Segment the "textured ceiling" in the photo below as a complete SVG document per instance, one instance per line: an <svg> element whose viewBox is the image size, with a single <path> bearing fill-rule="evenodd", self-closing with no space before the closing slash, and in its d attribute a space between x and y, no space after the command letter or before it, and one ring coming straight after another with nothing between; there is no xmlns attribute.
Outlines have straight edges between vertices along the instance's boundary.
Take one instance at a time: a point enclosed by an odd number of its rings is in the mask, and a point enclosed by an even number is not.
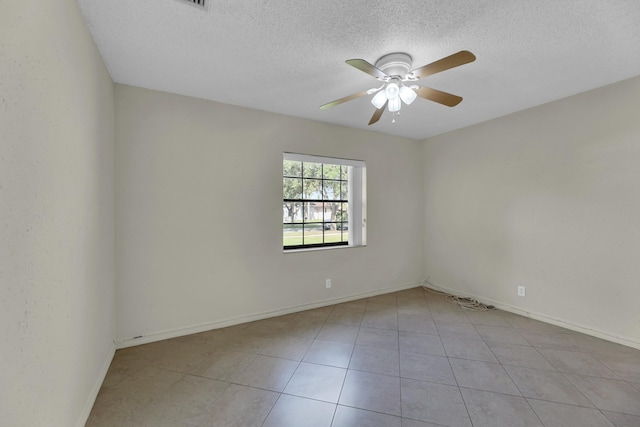
<svg viewBox="0 0 640 427"><path fill-rule="evenodd" d="M116 82L373 131L422 139L639 75L640 71L640 0L417 0L378 1L298 0L212 0L208 13L172 0L77 0L114 81ZM345 59L362 58L372 63L389 52L403 51L413 56L413 69L461 50L469 50L477 56L477 61L420 80L419 84L463 96L463 102L452 109L420 98L404 109L394 125L387 111L376 125L366 125L374 111L368 96L325 110L318 109L321 104L376 86L377 80L345 64Z"/></svg>

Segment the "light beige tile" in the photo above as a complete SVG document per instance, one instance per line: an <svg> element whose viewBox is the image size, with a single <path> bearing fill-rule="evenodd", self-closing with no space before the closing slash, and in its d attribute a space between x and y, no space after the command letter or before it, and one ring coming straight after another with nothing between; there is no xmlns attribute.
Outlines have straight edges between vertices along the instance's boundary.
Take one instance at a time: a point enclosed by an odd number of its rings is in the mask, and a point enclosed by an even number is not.
<svg viewBox="0 0 640 427"><path fill-rule="evenodd" d="M524 397L504 395L512 391L498 360L532 403L543 408L548 426L596 425L623 427L640 426L639 351L506 312L465 312L442 296L424 292L419 288L176 338L117 351L86 426L91 427L185 427L289 425L327 424L321 408L336 408L334 427L359 426L418 427L471 426L451 368L446 356L452 357L461 385L501 390L501 393L461 388L475 427L516 426L542 426ZM588 404L595 404L609 420L605 421ZM284 399L274 407L282 389ZM253 386L230 384L236 380Z"/></svg>
<svg viewBox="0 0 640 427"><path fill-rule="evenodd" d="M356 340L357 345L395 350L397 351L399 347L398 335L398 331L396 330L377 329L371 328L361 327Z"/></svg>
<svg viewBox="0 0 640 427"><path fill-rule="evenodd" d="M436 309L430 308L431 315L436 323L466 324L470 324L470 321L462 311L462 310L446 308L447 309Z"/></svg>
<svg viewBox="0 0 640 427"><path fill-rule="evenodd" d="M111 388L105 391L103 398L117 400L126 400L142 404L146 404L153 399L165 391L174 384L181 380L185 375L180 373L152 367L146 367L124 380L116 387Z"/></svg>
<svg viewBox="0 0 640 427"><path fill-rule="evenodd" d="M191 372L202 363L211 351L200 346L172 341L167 341L165 346L152 363L156 367L173 371L187 373Z"/></svg>
<svg viewBox="0 0 640 427"><path fill-rule="evenodd" d="M486 342L491 342L513 344L526 346L530 345L519 333L516 329L508 327L479 325L475 325L475 329Z"/></svg>
<svg viewBox="0 0 640 427"><path fill-rule="evenodd" d="M400 396L400 381L399 377L389 376L385 375L359 371L349 370L346 377L339 403L342 405L399 416L401 415Z"/></svg>
<svg viewBox="0 0 640 427"><path fill-rule="evenodd" d="M277 357L299 361L302 360L313 341L313 339L301 336L281 335L283 336L274 337L268 347L260 353L263 355Z"/></svg>
<svg viewBox="0 0 640 427"><path fill-rule="evenodd" d="M459 386L475 389L495 392L519 396L520 392L502 366L497 364L479 361L450 358L449 360Z"/></svg>
<svg viewBox="0 0 640 427"><path fill-rule="evenodd" d="M149 403L140 413L144 414L149 419L153 421L162 420L181 421L185 422L201 416L205 414L216 399L220 395L231 385L225 382L190 375L186 375Z"/></svg>
<svg viewBox="0 0 640 427"><path fill-rule="evenodd" d="M623 354L623 352L611 354L597 354L593 356L611 371L616 374L618 378L634 382L640 382L640 350L634 350L632 353L628 348Z"/></svg>
<svg viewBox="0 0 640 427"><path fill-rule="evenodd" d="M326 321L310 318L296 318L295 320L284 333L290 336L295 336L302 337L310 339L314 339L317 335Z"/></svg>
<svg viewBox="0 0 640 427"><path fill-rule="evenodd" d="M93 427L111 426L116 425L126 427L134 427L141 423L135 419L151 401L160 396L174 384L183 379L185 375L152 367L145 367L125 378L115 386L101 389L93 406L87 425Z"/></svg>
<svg viewBox="0 0 640 427"><path fill-rule="evenodd" d="M556 372L551 371L510 366L504 366L505 369L513 380L523 396L531 398L556 402L592 408L593 406L589 400L585 398L583 394L577 390L573 384L562 375Z"/></svg>
<svg viewBox="0 0 640 427"><path fill-rule="evenodd" d="M332 427L402 427L400 417L354 408L339 405L336 411Z"/></svg>
<svg viewBox="0 0 640 427"><path fill-rule="evenodd" d="M474 427L494 427L499 426L512 427L545 427L540 421L529 405L525 398L484 391L461 388L461 392L463 397Z"/></svg>
<svg viewBox="0 0 640 427"><path fill-rule="evenodd" d="M399 315L398 318L398 330L404 332L426 334L437 334L438 332L435 324L431 317L421 316L403 316Z"/></svg>
<svg viewBox="0 0 640 427"><path fill-rule="evenodd" d="M455 338L468 339L481 339L481 337L472 324L468 323L466 324L462 323L458 324L452 323L444 323L440 321L435 322L439 336L447 336Z"/></svg>
<svg viewBox="0 0 640 427"><path fill-rule="evenodd" d="M537 415L546 427L615 427L601 412L596 409L581 407L531 399L527 399Z"/></svg>
<svg viewBox="0 0 640 427"><path fill-rule="evenodd" d="M335 309L327 319L327 323L332 323L353 326L360 326L364 315L363 312L346 309L341 310Z"/></svg>
<svg viewBox="0 0 640 427"><path fill-rule="evenodd" d="M332 306L321 307L296 313L293 319L293 323L304 321L319 321L324 323L333 310L335 306L331 305Z"/></svg>
<svg viewBox="0 0 640 427"><path fill-rule="evenodd" d="M402 427L443 427L440 425L438 425L410 419L406 418L402 418Z"/></svg>
<svg viewBox="0 0 640 427"><path fill-rule="evenodd" d="M95 402L85 427L110 427L114 426L131 427L136 427L135 415L145 406L141 403L126 399L109 398L99 394Z"/></svg>
<svg viewBox="0 0 640 427"><path fill-rule="evenodd" d="M522 331L521 334L530 344L538 348L548 348L561 350L576 351L578 352L582 350L582 344L576 335L568 333L556 333L536 332Z"/></svg>
<svg viewBox="0 0 640 427"><path fill-rule="evenodd" d="M362 327L391 330L398 331L398 320L397 315L389 314L365 313L361 325Z"/></svg>
<svg viewBox="0 0 640 427"><path fill-rule="evenodd" d="M344 381L346 373L346 369L322 365L312 364L303 362L299 366L282 393L333 403L337 403Z"/></svg>
<svg viewBox="0 0 640 427"><path fill-rule="evenodd" d="M280 392L282 391L298 366L299 362L295 361L265 356L258 355L252 361L234 380L235 383L258 388Z"/></svg>
<svg viewBox="0 0 640 427"><path fill-rule="evenodd" d="M556 371L555 367L550 364L540 353L538 350L530 346L523 346L510 344L490 343L487 344L500 363L504 365L510 365L524 367L543 369L552 371Z"/></svg>
<svg viewBox="0 0 640 427"><path fill-rule="evenodd" d="M413 419L445 426L458 427L471 427L471 423L458 387L402 378L402 416Z"/></svg>
<svg viewBox="0 0 640 427"><path fill-rule="evenodd" d="M630 415L607 411L602 411L605 416L617 427L636 427L640 426L640 416Z"/></svg>
<svg viewBox="0 0 640 427"><path fill-rule="evenodd" d="M398 312L397 306L394 304L384 304L368 301L365 310L365 315L391 316L397 316Z"/></svg>
<svg viewBox="0 0 640 427"><path fill-rule="evenodd" d="M400 352L400 377L452 385L457 385L456 381L450 366L448 358L439 356L415 353Z"/></svg>
<svg viewBox="0 0 640 427"><path fill-rule="evenodd" d="M446 353L442 344L440 337L436 335L421 334L417 334L402 332L399 333L399 347L401 351L442 356L446 356Z"/></svg>
<svg viewBox="0 0 640 427"><path fill-rule="evenodd" d="M397 304L397 297L396 293L390 293L388 294L384 294L373 297L371 297L367 299L368 305L372 304L376 304L391 305L396 306Z"/></svg>
<svg viewBox="0 0 640 427"><path fill-rule="evenodd" d="M495 310L481 311L465 310L464 313L472 324L477 325L481 325L503 327L512 327L505 319L502 315L500 311Z"/></svg>
<svg viewBox="0 0 640 427"><path fill-rule="evenodd" d="M617 380L569 374L564 374L598 409L640 416L640 392L632 387L626 382Z"/></svg>
<svg viewBox="0 0 640 427"><path fill-rule="evenodd" d="M273 334L264 335L242 331L239 334L226 337L221 341L216 343L216 346L212 349L215 351L236 351L255 354L258 354L266 349L271 343L273 338Z"/></svg>
<svg viewBox="0 0 640 427"><path fill-rule="evenodd" d="M261 427L297 427L301 426L316 427L330 427L335 410L336 405L328 403L282 394Z"/></svg>
<svg viewBox="0 0 640 427"><path fill-rule="evenodd" d="M349 366L349 368L358 370L383 374L397 376L399 375L399 352L395 350L365 346L356 345L353 352Z"/></svg>
<svg viewBox="0 0 640 427"><path fill-rule="evenodd" d="M235 351L224 351L210 354L205 359L198 367L193 370L193 374L200 375L204 377L215 379L223 381L232 382L257 355Z"/></svg>
<svg viewBox="0 0 640 427"><path fill-rule="evenodd" d="M260 427L263 422L277 401L279 394L275 392L233 384L226 389L211 406L206 414L193 420L195 425L199 426L214 427Z"/></svg>
<svg viewBox="0 0 640 427"><path fill-rule="evenodd" d="M421 317L426 318L432 320L430 312L426 302L413 301L409 300L402 299L398 299L398 316L417 317Z"/></svg>
<svg viewBox="0 0 640 427"><path fill-rule="evenodd" d="M331 341L349 344L354 344L359 330L357 326L334 324L330 324L326 323L321 329L315 339L326 341Z"/></svg>
<svg viewBox="0 0 640 427"><path fill-rule="evenodd" d="M555 368L562 372L584 375L602 377L607 378L620 379L616 374L595 358L588 354L579 352L541 348L539 351Z"/></svg>
<svg viewBox="0 0 640 427"><path fill-rule="evenodd" d="M304 362L314 363L338 367L347 368L349 364L354 347L353 344L329 341L318 340L316 339L312 344L303 359Z"/></svg>
<svg viewBox="0 0 640 427"><path fill-rule="evenodd" d="M447 354L450 357L498 363L498 361L489 348L482 340L468 339L457 337L441 336L441 340Z"/></svg>

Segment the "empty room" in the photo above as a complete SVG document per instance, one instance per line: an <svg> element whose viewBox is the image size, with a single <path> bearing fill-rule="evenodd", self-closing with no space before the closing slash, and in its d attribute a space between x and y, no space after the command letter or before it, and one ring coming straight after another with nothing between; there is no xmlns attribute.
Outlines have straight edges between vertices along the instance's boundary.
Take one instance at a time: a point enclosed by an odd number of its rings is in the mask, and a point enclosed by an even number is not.
<svg viewBox="0 0 640 427"><path fill-rule="evenodd" d="M319 2L248 0L38 0L0 4L0 426L317 427L640 427L640 3L634 0L449 1Z"/></svg>

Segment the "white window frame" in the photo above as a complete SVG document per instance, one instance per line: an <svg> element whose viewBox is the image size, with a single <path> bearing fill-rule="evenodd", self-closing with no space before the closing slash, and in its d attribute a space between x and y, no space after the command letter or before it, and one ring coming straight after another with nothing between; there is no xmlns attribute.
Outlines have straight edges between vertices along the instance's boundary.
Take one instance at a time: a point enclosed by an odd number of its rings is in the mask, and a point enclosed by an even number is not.
<svg viewBox="0 0 640 427"><path fill-rule="evenodd" d="M347 245L331 246L317 246L290 248L288 249L283 246L283 252L288 253L301 251L335 249L366 246L366 163L361 160L357 160L295 153L283 152L283 164L285 160L348 166L348 186L349 190L348 205L348 219L349 241Z"/></svg>

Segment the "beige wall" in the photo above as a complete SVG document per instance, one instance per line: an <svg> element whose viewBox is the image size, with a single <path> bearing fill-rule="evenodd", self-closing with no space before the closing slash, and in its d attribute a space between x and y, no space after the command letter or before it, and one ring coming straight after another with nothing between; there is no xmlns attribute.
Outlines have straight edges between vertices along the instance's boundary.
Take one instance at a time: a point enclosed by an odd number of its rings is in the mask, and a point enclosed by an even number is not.
<svg viewBox="0 0 640 427"><path fill-rule="evenodd" d="M0 2L0 362L0 426L83 426L113 353L114 308L113 129L113 85L73 0L40 0L36 2Z"/></svg>
<svg viewBox="0 0 640 427"><path fill-rule="evenodd" d="M640 261L640 107L640 77L632 79L427 140L424 145L425 209L425 272L431 283L553 320L565 322L596 334L640 347ZM526 286L526 298L516 297L516 285Z"/></svg>
<svg viewBox="0 0 640 427"><path fill-rule="evenodd" d="M139 342L247 320L252 316L292 309L342 298L419 283L422 278L422 171L420 142L190 98L116 84L116 253L118 325L117 337L125 346L132 337L145 336ZM364 160L367 164L368 208L368 246L285 254L282 250L282 155L284 151ZM325 278L333 279L333 288L325 289Z"/></svg>

